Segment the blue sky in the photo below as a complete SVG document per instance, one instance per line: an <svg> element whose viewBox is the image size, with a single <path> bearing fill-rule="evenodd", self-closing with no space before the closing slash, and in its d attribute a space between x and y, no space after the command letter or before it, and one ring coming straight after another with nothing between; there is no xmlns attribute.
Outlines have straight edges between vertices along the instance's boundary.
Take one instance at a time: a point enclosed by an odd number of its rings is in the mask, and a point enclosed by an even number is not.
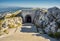
<svg viewBox="0 0 60 41"><path fill-rule="evenodd" d="M60 8L60 0L0 0L0 7L8 7L12 6L23 7L38 7L43 8L47 8L51 7L56 6Z"/></svg>

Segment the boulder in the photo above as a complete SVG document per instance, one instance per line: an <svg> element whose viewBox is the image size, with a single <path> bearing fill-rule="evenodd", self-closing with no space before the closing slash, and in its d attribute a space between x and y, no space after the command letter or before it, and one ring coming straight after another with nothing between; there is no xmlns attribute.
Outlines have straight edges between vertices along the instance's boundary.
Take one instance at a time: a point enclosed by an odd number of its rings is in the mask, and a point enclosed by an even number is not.
<svg viewBox="0 0 60 41"><path fill-rule="evenodd" d="M60 35L60 28L59 30L60 26L60 9L56 7L51 7L53 8L49 8L47 12L48 13L46 13L42 11L39 11L41 12L37 15L36 16L34 20L35 24L37 27L37 28L40 27L43 31L49 35L54 37L57 38L58 38L59 35L60 37L59 33Z"/></svg>

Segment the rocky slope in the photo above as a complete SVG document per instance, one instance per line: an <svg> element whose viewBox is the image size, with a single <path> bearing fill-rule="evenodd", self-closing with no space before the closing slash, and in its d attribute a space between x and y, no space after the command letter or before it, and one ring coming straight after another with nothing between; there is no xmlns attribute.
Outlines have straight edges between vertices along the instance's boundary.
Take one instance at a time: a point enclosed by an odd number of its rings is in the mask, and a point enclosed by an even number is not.
<svg viewBox="0 0 60 41"><path fill-rule="evenodd" d="M60 38L60 25L59 27L60 23L60 9L56 7L51 7L53 8L49 8L47 12L40 11L40 14L36 15L35 20L34 18L34 22L38 29L39 26L42 30L43 31L49 35L56 38Z"/></svg>
<svg viewBox="0 0 60 41"><path fill-rule="evenodd" d="M19 27L23 26L22 25L22 18L20 17L16 17L17 14L21 12L19 11L16 12L12 14L7 14L2 18L0 20L0 38L2 35L6 35L10 34L14 33L18 28ZM11 29L12 29L12 33L11 33Z"/></svg>

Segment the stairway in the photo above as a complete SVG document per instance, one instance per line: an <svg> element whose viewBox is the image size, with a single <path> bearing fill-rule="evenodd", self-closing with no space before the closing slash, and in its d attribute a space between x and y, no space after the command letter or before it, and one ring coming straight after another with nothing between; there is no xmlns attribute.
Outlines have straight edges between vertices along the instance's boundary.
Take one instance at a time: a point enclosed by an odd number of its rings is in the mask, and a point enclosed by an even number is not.
<svg viewBox="0 0 60 41"><path fill-rule="evenodd" d="M29 23L24 23L23 26L33 26L35 24Z"/></svg>

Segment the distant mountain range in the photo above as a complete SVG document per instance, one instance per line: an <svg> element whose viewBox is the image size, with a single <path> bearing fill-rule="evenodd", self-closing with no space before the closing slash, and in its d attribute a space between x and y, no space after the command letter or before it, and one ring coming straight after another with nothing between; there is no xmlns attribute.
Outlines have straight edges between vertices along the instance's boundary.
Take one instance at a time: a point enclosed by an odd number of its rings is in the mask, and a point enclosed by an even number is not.
<svg viewBox="0 0 60 41"><path fill-rule="evenodd" d="M6 12L14 12L18 10L26 9L30 9L32 8L28 8L20 7L9 7L5 8L0 8L0 14L4 14Z"/></svg>

